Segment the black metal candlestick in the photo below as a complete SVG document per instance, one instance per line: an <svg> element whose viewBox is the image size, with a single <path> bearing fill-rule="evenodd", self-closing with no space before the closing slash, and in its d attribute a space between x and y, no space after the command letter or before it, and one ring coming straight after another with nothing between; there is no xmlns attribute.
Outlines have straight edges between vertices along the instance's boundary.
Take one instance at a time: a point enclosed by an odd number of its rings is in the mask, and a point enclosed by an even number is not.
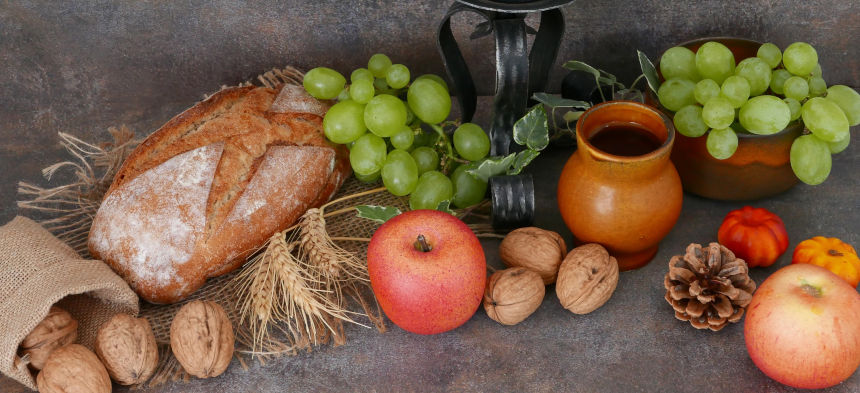
<svg viewBox="0 0 860 393"><path fill-rule="evenodd" d="M564 17L558 8L574 0L534 0L530 1L500 0L458 0L451 6L440 24L437 36L439 49L448 75L457 94L463 121L470 122L476 110L477 96L473 79L451 30L450 20L453 15L464 11L473 12L483 17L495 36L496 76L496 87L493 111L493 119L489 134L492 155L508 155L511 151L512 132L514 123L525 114L529 98L533 93L544 90L548 79L550 68L556 57L564 29ZM490 189L493 226L497 228L512 228L531 225L534 219L534 187L531 175L522 174L514 176L498 176L490 179ZM541 22L530 52L527 47L525 17L528 12L541 12Z"/></svg>

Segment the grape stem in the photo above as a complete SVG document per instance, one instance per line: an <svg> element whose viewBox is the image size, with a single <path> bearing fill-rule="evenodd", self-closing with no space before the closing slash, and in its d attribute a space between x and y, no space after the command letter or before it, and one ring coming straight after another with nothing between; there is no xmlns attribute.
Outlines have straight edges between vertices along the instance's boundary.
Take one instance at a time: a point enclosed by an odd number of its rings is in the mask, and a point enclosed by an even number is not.
<svg viewBox="0 0 860 393"><path fill-rule="evenodd" d="M429 124L430 127L440 136L440 140L444 143L444 147L446 148L447 152L447 156L450 160L446 160L443 156L443 173L447 174L448 170L448 164L450 161L458 159L457 155L455 154L452 146L448 138L443 129L439 125Z"/></svg>

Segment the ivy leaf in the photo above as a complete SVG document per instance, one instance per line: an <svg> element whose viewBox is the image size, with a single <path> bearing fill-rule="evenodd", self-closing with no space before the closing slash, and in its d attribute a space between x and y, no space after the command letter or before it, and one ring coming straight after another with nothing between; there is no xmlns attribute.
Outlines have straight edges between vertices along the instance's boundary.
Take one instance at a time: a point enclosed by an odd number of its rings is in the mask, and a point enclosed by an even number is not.
<svg viewBox="0 0 860 393"><path fill-rule="evenodd" d="M363 218L372 220L380 223L384 223L388 220L402 213L399 209L392 207L372 205L359 205L361 206L356 206L357 216Z"/></svg>
<svg viewBox="0 0 860 393"><path fill-rule="evenodd" d="M528 149L522 151L518 153L511 167L507 172L508 175L516 175L520 173L524 168L526 166L538 156L540 152L535 150Z"/></svg>
<svg viewBox="0 0 860 393"><path fill-rule="evenodd" d="M435 210L436 210L448 213L455 216L455 212L450 208L451 202L450 200L445 200L441 202L440 202L436 208Z"/></svg>
<svg viewBox="0 0 860 393"><path fill-rule="evenodd" d="M516 158L516 153L512 153L503 157L493 157L486 159L479 164L477 168L467 170L466 172L487 183L490 177L505 174Z"/></svg>
<svg viewBox="0 0 860 393"><path fill-rule="evenodd" d="M583 62L573 60L575 61L569 61L564 64L563 67L570 70L575 71L582 71L587 72L593 75L597 81L601 76L601 72L597 69Z"/></svg>
<svg viewBox="0 0 860 393"><path fill-rule="evenodd" d="M590 108L591 104L585 101L574 100L563 98L559 96L542 93L535 93L532 97L533 99L546 105L552 108L575 108L584 110Z"/></svg>
<svg viewBox="0 0 860 393"><path fill-rule="evenodd" d="M655 94L661 85L656 69L654 65L650 60L645 53L637 50L638 59L639 61L640 67L647 81L648 85Z"/></svg>
<svg viewBox="0 0 860 393"><path fill-rule="evenodd" d="M578 120L584 112L585 111L569 111L563 115L563 120L564 118L565 122L570 123Z"/></svg>
<svg viewBox="0 0 860 393"><path fill-rule="evenodd" d="M513 139L520 145L526 146L530 149L539 151L543 149L548 145L549 141L547 119L547 114L542 104L537 104L529 112L515 123L513 127Z"/></svg>

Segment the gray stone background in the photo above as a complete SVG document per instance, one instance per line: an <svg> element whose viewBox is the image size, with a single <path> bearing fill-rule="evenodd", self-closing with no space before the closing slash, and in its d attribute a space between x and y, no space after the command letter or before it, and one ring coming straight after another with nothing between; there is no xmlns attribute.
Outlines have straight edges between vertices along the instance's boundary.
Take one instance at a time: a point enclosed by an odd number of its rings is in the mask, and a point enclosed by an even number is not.
<svg viewBox="0 0 860 393"><path fill-rule="evenodd" d="M55 133L67 132L88 140L104 140L107 127L124 124L144 135L222 85L239 83L271 68L289 64L307 69L321 64L346 72L363 65L371 54L382 51L411 68L414 75L443 71L435 45L435 27L451 1L333 1L21 1L0 1L0 224L14 218L17 180L46 184L39 169L65 158ZM551 287L541 308L523 324L502 328L479 310L469 323L453 332L431 337L411 335L394 327L384 335L354 327L349 329L350 342L344 347L327 348L243 370L235 363L222 378L171 384L147 391L408 391L714 391L793 391L765 377L750 361L743 346L742 326L734 325L717 334L697 331L675 320L661 296L665 261L692 241L709 242L726 212L743 204L708 201L687 195L680 222L666 240L654 263L636 272L622 274L619 289L605 307L587 316L575 317L560 308ZM567 26L557 63L576 58L614 73L629 84L639 73L634 50L642 50L654 59L672 44L705 36L735 36L773 42L782 47L801 39L817 47L827 83L860 86L860 2L855 0L645 1L579 1L564 8ZM798 240L826 233L860 246L858 206L860 142L835 158L830 180L818 187L799 186L777 197L756 203L784 216L794 246ZM537 160L532 168L538 187L538 225L558 231L571 240L555 210L554 184L570 149L553 149ZM493 43L490 37L468 41L475 17L456 16L453 23L482 95L493 95ZM856 375L830 392L860 392L860 376ZM776 265L753 273L757 282L791 259L784 255ZM555 67L550 79L550 91L557 91L565 70ZM488 260L498 266L497 242L485 241ZM24 391L23 387L3 377L0 392ZM489 100L483 100L478 117L487 125Z"/></svg>

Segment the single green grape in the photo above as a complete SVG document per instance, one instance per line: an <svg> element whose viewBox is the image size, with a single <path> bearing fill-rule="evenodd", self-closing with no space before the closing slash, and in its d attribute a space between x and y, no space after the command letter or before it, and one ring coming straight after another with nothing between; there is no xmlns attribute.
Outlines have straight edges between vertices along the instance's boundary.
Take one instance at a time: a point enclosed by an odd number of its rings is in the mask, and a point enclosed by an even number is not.
<svg viewBox="0 0 860 393"><path fill-rule="evenodd" d="M822 69L820 65L821 64L816 64L811 73L812 76L821 77L822 77Z"/></svg>
<svg viewBox="0 0 860 393"><path fill-rule="evenodd" d="M818 97L822 96L827 93L827 88L825 80L820 77L812 76L808 78L809 94L812 97Z"/></svg>
<svg viewBox="0 0 860 393"><path fill-rule="evenodd" d="M334 99L341 93L347 80L340 73L332 69L325 67L317 67L307 72L303 80L303 86L310 95L318 99Z"/></svg>
<svg viewBox="0 0 860 393"><path fill-rule="evenodd" d="M373 74L369 70L365 68L358 68L353 71L350 76L350 82L354 83L362 79L370 81L372 83L374 80Z"/></svg>
<svg viewBox="0 0 860 393"><path fill-rule="evenodd" d="M772 71L770 65L764 60L758 57L750 57L739 62L735 70L735 75L745 78L749 84L750 88L750 96L755 96L760 95L767 91L771 81Z"/></svg>
<svg viewBox="0 0 860 393"><path fill-rule="evenodd" d="M860 124L860 93L850 87L843 85L833 85L827 89L826 99L832 101L842 109L848 120L850 126L855 126Z"/></svg>
<svg viewBox="0 0 860 393"><path fill-rule="evenodd" d="M708 127L718 129L723 129L729 127L735 118L735 110L731 103L725 98L720 96L711 99L703 106L702 115L703 120Z"/></svg>
<svg viewBox="0 0 860 393"><path fill-rule="evenodd" d="M331 107L325 115L323 121L323 128L326 138L332 142L340 144L344 144L352 142L356 140L366 132L367 128L364 122L364 115L365 105L352 100L345 100L337 103Z"/></svg>
<svg viewBox="0 0 860 393"><path fill-rule="evenodd" d="M820 97L814 97L804 103L801 110L804 124L817 138L825 142L834 142L839 141L846 137L849 131L849 125L848 120L841 108L831 100Z"/></svg>
<svg viewBox="0 0 860 393"><path fill-rule="evenodd" d="M442 86L447 92L449 89L447 82L441 77L437 75L433 74L424 74L415 79L415 80L424 79L429 79L436 82Z"/></svg>
<svg viewBox="0 0 860 393"><path fill-rule="evenodd" d="M732 156L737 149L738 143L738 138L735 132L730 128L726 128L722 129L712 129L708 134L706 142L706 149L713 157L719 160L723 160Z"/></svg>
<svg viewBox="0 0 860 393"><path fill-rule="evenodd" d="M373 83L375 88L379 92L387 92L392 90L388 85L385 79L383 78L375 78Z"/></svg>
<svg viewBox="0 0 860 393"><path fill-rule="evenodd" d="M401 100L394 96L386 94L379 94L372 98L367 104L364 110L364 121L370 131L380 137L390 137L399 131L405 126L407 114L405 106Z"/></svg>
<svg viewBox="0 0 860 393"><path fill-rule="evenodd" d="M678 132L687 137L698 137L703 135L708 131L708 127L705 123L702 117L702 108L696 105L688 105L676 112L674 116L673 122Z"/></svg>
<svg viewBox="0 0 860 393"><path fill-rule="evenodd" d="M381 172L383 183L390 193L396 196L404 196L409 194L416 188L418 181L418 171L417 166L412 156L404 150L396 149L389 152Z"/></svg>
<svg viewBox="0 0 860 393"><path fill-rule="evenodd" d="M453 185L450 179L440 172L436 171L429 171L420 175L417 186L411 194L409 200L409 205L412 210L423 209L436 209L441 202L449 200L453 197Z"/></svg>
<svg viewBox="0 0 860 393"><path fill-rule="evenodd" d="M399 89L405 87L409 83L410 79L410 71L405 65L401 64L393 64L387 69L385 76L386 81L389 86L395 89Z"/></svg>
<svg viewBox="0 0 860 393"><path fill-rule="evenodd" d="M381 170L386 159L387 146L383 139L371 133L366 133L355 141L350 151L349 157L352 169L355 173L363 175L370 175Z"/></svg>
<svg viewBox="0 0 860 393"><path fill-rule="evenodd" d="M831 153L832 154L837 154L845 150L850 143L850 131L844 139L838 141L832 142L826 142Z"/></svg>
<svg viewBox="0 0 860 393"><path fill-rule="evenodd" d="M741 108L738 115L738 118L742 126L752 134L768 135L776 133L784 129L791 120L791 112L788 104L778 97L770 95L761 95L750 99Z"/></svg>
<svg viewBox="0 0 860 393"><path fill-rule="evenodd" d="M703 79L696 83L694 90L694 98L699 104L703 105L712 98L719 96L720 92L720 85L714 81L710 79Z"/></svg>
<svg viewBox="0 0 860 393"><path fill-rule="evenodd" d="M388 69L392 64L390 58L384 54L378 53L371 56L368 62L368 69L374 77L379 78L384 78Z"/></svg>
<svg viewBox="0 0 860 393"><path fill-rule="evenodd" d="M723 83L721 89L721 96L727 99L732 104L733 108L739 108L750 98L750 85L746 78L739 76L729 76Z"/></svg>
<svg viewBox="0 0 860 393"><path fill-rule="evenodd" d="M381 175L381 171L377 171L369 175L362 175L358 173L354 173L355 177L360 181L364 183L374 183L378 181L380 179Z"/></svg>
<svg viewBox="0 0 860 393"><path fill-rule="evenodd" d="M733 74L735 69L735 61L734 56L731 51L724 45L718 42L711 41L704 44L697 51L695 60L697 69L703 78L712 79L720 85L725 79Z"/></svg>
<svg viewBox="0 0 860 393"><path fill-rule="evenodd" d="M414 136L413 146L427 146L431 147L435 145L439 141L440 135L433 131L429 132L423 129Z"/></svg>
<svg viewBox="0 0 860 393"><path fill-rule="evenodd" d="M695 53L689 49L684 47L673 47L664 52L659 63L661 73L664 79L684 79L692 81L699 81L701 77L696 67L695 58Z"/></svg>
<svg viewBox="0 0 860 393"><path fill-rule="evenodd" d="M796 176L805 183L811 185L815 185L823 183L829 175L832 165L832 159L830 149L827 144L813 135L802 135L794 140L790 149L790 164Z"/></svg>
<svg viewBox="0 0 860 393"><path fill-rule="evenodd" d="M451 180L454 188L454 194L452 200L452 204L458 208L466 208L478 204L485 198L488 185L487 183L467 173L467 171L478 167L479 162L475 162L462 165L455 169L451 176Z"/></svg>
<svg viewBox="0 0 860 393"><path fill-rule="evenodd" d="M790 112L790 121L797 120L801 115L801 105L796 99L786 97L782 100L789 106Z"/></svg>
<svg viewBox="0 0 860 393"><path fill-rule="evenodd" d="M360 79L351 83L349 90L349 95L352 100L359 103L364 104L368 103L375 95L375 89L372 80L364 79Z"/></svg>
<svg viewBox="0 0 860 393"><path fill-rule="evenodd" d="M426 172L436 170L439 164L439 157L436 151L430 147L425 146L421 146L414 149L411 153L416 163L419 174L422 174Z"/></svg>
<svg viewBox="0 0 860 393"><path fill-rule="evenodd" d="M455 130L453 137L454 147L459 155L469 161L476 161L486 157L490 149L490 144L488 136L481 127L473 123L464 123Z"/></svg>
<svg viewBox="0 0 860 393"><path fill-rule="evenodd" d="M695 83L689 80L688 79L669 79L662 83L657 92L658 98L660 102L663 106L671 111L676 111L685 106L695 104L695 99L694 95Z"/></svg>
<svg viewBox="0 0 860 393"><path fill-rule="evenodd" d="M792 76L786 80L783 87L784 95L789 98L792 98L799 101L802 101L809 96L809 87L808 83L805 78L797 76Z"/></svg>
<svg viewBox="0 0 860 393"><path fill-rule="evenodd" d="M344 87L341 92L340 92L336 98L337 101L341 101L350 100L349 87Z"/></svg>
<svg viewBox="0 0 860 393"><path fill-rule="evenodd" d="M761 45L757 51L757 57L765 61L768 66L772 69L776 68L781 63L782 59L782 53L777 45L768 42Z"/></svg>
<svg viewBox="0 0 860 393"><path fill-rule="evenodd" d="M776 94L784 95L784 83L793 75L785 69L777 69L773 70L771 78L770 87L771 91Z"/></svg>
<svg viewBox="0 0 860 393"><path fill-rule="evenodd" d="M451 108L451 98L447 90L437 82L430 78L420 78L412 82L407 92L407 101L410 108L416 116L426 123L431 124L437 124L445 120L449 115Z"/></svg>
<svg viewBox="0 0 860 393"><path fill-rule="evenodd" d="M783 53L783 64L788 71L797 76L807 77L811 74L818 62L818 56L816 51L810 44L803 42L795 42L787 47Z"/></svg>
<svg viewBox="0 0 860 393"><path fill-rule="evenodd" d="M404 125L402 129L390 137L390 141L393 147L397 149L407 150L411 147L414 141L414 137L415 135L413 130L407 126Z"/></svg>

